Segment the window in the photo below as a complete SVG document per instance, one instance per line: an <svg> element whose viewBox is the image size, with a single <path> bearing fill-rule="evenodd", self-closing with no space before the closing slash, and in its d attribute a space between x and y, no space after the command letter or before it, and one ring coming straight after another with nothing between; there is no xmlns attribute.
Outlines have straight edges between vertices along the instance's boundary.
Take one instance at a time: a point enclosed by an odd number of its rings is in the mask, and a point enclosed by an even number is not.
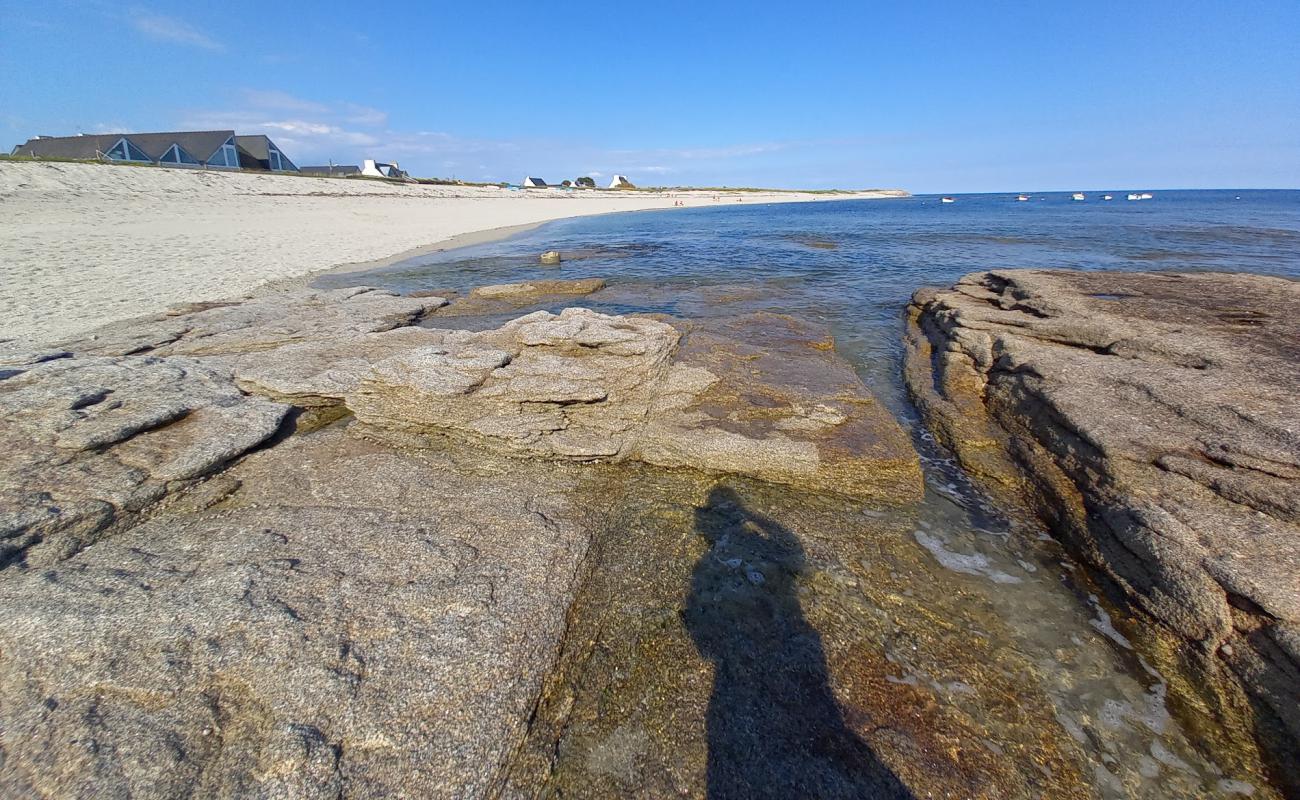
<svg viewBox="0 0 1300 800"><path fill-rule="evenodd" d="M233 136L220 146L208 160L208 166L223 167L239 167L238 155L233 142Z"/></svg>
<svg viewBox="0 0 1300 800"><path fill-rule="evenodd" d="M183 165L199 165L199 161L191 156L177 144L173 144L160 159L160 163L176 164Z"/></svg>
<svg viewBox="0 0 1300 800"><path fill-rule="evenodd" d="M148 163L152 161L146 154L124 137L115 142L117 143L105 153L105 157L111 160L139 162Z"/></svg>
<svg viewBox="0 0 1300 800"><path fill-rule="evenodd" d="M294 171L298 168L286 157L273 146L268 146L268 159L270 169L274 171Z"/></svg>

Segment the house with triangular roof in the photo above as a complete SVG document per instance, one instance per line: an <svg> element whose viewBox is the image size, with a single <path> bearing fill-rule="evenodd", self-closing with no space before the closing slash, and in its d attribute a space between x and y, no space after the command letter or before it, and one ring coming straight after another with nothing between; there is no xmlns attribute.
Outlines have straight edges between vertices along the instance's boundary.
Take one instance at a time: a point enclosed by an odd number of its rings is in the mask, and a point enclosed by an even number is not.
<svg viewBox="0 0 1300 800"><path fill-rule="evenodd" d="M12 149L11 155L34 158L88 160L129 163L154 164L167 167L233 169L262 169L274 171L297 171L296 167L267 136L237 136L232 130L138 133L83 134L69 137L38 136Z"/></svg>

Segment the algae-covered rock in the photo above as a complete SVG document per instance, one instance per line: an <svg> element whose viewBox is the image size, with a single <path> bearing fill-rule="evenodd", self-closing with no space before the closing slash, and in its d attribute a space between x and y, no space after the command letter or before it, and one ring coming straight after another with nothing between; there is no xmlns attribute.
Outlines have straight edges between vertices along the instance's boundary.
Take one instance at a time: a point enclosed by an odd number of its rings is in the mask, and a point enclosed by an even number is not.
<svg viewBox="0 0 1300 800"><path fill-rule="evenodd" d="M909 312L907 383L931 428L1006 506L1039 517L1117 587L1128 601L1185 643L1176 661L1192 663L1200 677L1187 680L1187 692L1207 695L1195 704L1215 715L1219 734L1241 741L1247 724L1273 749L1292 790L1300 792L1300 656L1300 490L1300 284L1280 278L1237 274L1111 273L1011 270L967 275L951 290L917 292Z"/></svg>

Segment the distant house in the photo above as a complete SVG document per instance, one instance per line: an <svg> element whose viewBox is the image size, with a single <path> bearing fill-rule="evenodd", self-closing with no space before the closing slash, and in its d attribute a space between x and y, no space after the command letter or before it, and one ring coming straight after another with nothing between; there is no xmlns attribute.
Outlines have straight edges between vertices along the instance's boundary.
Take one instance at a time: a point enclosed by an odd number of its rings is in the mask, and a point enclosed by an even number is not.
<svg viewBox="0 0 1300 800"><path fill-rule="evenodd" d="M624 175L614 175L609 185L609 189L634 188L634 186Z"/></svg>
<svg viewBox="0 0 1300 800"><path fill-rule="evenodd" d="M178 168L257 169L272 169L271 151L275 153L276 171L297 171L293 165L266 136L237 137L232 130L142 133L85 134L68 137L38 136L12 149L11 155L38 158L95 160L147 164ZM257 159L255 152L242 151L238 140L249 140L248 145L266 156Z"/></svg>
<svg viewBox="0 0 1300 800"><path fill-rule="evenodd" d="M401 170L396 162L389 163L379 162L372 159L365 159L360 172L361 175L373 177L396 178L404 178L408 177L407 173Z"/></svg>
<svg viewBox="0 0 1300 800"><path fill-rule="evenodd" d="M236 135L235 140L241 168L266 170L278 172L298 172L299 170L266 135Z"/></svg>
<svg viewBox="0 0 1300 800"><path fill-rule="evenodd" d="M321 166L302 166L298 168L299 172L304 175L334 177L347 177L361 175L362 172L361 167L353 165L323 165Z"/></svg>
<svg viewBox="0 0 1300 800"><path fill-rule="evenodd" d="M547 188L548 184L542 179L529 176L525 178L522 184L522 188Z"/></svg>

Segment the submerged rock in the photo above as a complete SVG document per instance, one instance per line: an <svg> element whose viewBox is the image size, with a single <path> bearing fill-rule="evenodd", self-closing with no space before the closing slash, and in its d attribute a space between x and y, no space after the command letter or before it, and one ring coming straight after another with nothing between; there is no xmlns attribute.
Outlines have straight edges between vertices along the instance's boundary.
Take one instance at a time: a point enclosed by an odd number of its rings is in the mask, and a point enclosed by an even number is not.
<svg viewBox="0 0 1300 800"><path fill-rule="evenodd" d="M470 296L474 298L487 299L506 299L530 302L541 296L553 295L560 296L584 295L593 293L605 287L605 280L598 278L589 279L532 281L525 283L502 284L477 287L471 291Z"/></svg>
<svg viewBox="0 0 1300 800"><path fill-rule="evenodd" d="M552 250L553 251L546 251L539 256L539 262L543 265L559 265L562 260L561 252Z"/></svg>
<svg viewBox="0 0 1300 800"><path fill-rule="evenodd" d="M1240 741L1246 724L1272 749L1292 792L1300 788L1300 478L1300 284L1280 278L1227 274L1151 274L1014 270L972 274L947 291L921 290L912 300L908 338L907 383L932 430L1005 506L1040 518L1121 591L1125 599L1187 644L1167 657L1198 674L1185 682L1184 696L1201 695L1220 730Z"/></svg>

